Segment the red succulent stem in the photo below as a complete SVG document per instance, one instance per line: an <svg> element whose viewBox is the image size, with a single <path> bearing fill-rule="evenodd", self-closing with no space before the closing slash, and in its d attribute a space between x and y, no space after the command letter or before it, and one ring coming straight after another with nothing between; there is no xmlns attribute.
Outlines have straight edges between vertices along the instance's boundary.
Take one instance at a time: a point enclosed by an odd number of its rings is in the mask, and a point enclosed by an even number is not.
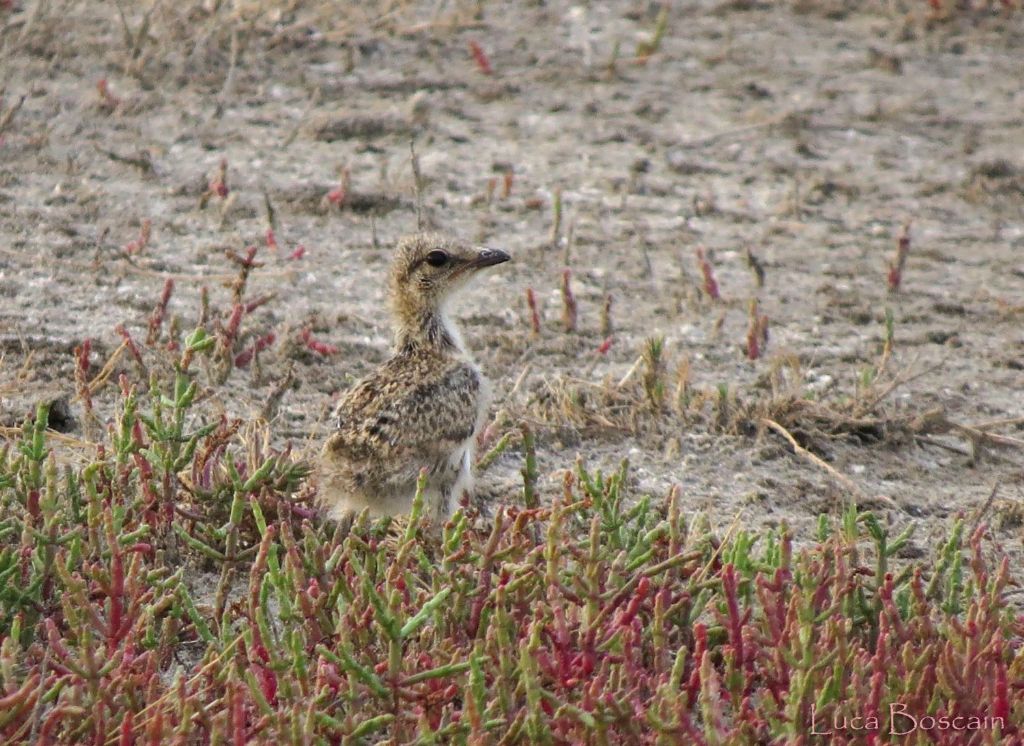
<svg viewBox="0 0 1024 746"><path fill-rule="evenodd" d="M135 743L134 724L134 711L128 710L123 718L120 730L119 746L131 746Z"/></svg>
<svg viewBox="0 0 1024 746"><path fill-rule="evenodd" d="M720 300L720 294L719 287L715 277L714 270L702 247L697 247L695 251L697 262L703 278L703 290L708 297L713 300Z"/></svg>
<svg viewBox="0 0 1024 746"><path fill-rule="evenodd" d="M131 335L128 331L122 324L118 324L114 329L123 339L127 345L130 353L140 369L145 370L145 366L139 349Z"/></svg>
<svg viewBox="0 0 1024 746"><path fill-rule="evenodd" d="M561 290L563 302L563 322L567 332L573 332L577 330L578 308L576 299L571 287L570 281L571 277L571 270L565 269L562 273L562 281Z"/></svg>
<svg viewBox="0 0 1024 746"><path fill-rule="evenodd" d="M707 626L702 623L698 623L693 626L694 642L694 652L689 658L689 664L692 668L691 676L686 686L687 702L691 707L696 703L701 684L700 663L708 647L708 633Z"/></svg>
<svg viewBox="0 0 1024 746"><path fill-rule="evenodd" d="M246 722L244 704L244 699L242 692L241 685L236 683L231 689L233 694L231 698L231 724L232 738L234 746L245 746L248 742L246 736Z"/></svg>
<svg viewBox="0 0 1024 746"><path fill-rule="evenodd" d="M537 337L541 331L541 324L539 311L535 293L532 288L527 288L526 293L527 302L530 314L530 322L532 334Z"/></svg>
<svg viewBox="0 0 1024 746"><path fill-rule="evenodd" d="M120 641L124 632L122 622L124 610L124 571L122 550L116 544L111 549L112 554L111 563L111 579L109 595L110 603L110 614L108 628L108 655L112 653Z"/></svg>
<svg viewBox="0 0 1024 746"><path fill-rule="evenodd" d="M489 60L481 45L474 40L470 40L468 44L470 52L477 67L483 74L489 75L493 73L493 70Z"/></svg>
<svg viewBox="0 0 1024 746"><path fill-rule="evenodd" d="M155 344L159 337L162 326L166 316L168 305L174 289L174 279L168 278L165 282L161 296L149 320L148 327L148 333L146 342L149 346Z"/></svg>
<svg viewBox="0 0 1024 746"><path fill-rule="evenodd" d="M996 658L996 670L995 693L992 714L994 718L1001 718L1005 723L1010 721L1010 706L1007 667L1003 657L1001 633L997 632L996 637L998 644L995 654Z"/></svg>
<svg viewBox="0 0 1024 746"><path fill-rule="evenodd" d="M722 583L728 614L728 631L730 644L735 652L735 665L741 669L745 668L744 645L742 632L743 620L739 608L737 596L738 585L734 566L730 563L725 565L722 571Z"/></svg>
<svg viewBox="0 0 1024 746"><path fill-rule="evenodd" d="M322 356L328 356L339 353L339 349L337 346L316 340L312 335L311 329L307 328L301 332L300 337L307 348L316 353Z"/></svg>

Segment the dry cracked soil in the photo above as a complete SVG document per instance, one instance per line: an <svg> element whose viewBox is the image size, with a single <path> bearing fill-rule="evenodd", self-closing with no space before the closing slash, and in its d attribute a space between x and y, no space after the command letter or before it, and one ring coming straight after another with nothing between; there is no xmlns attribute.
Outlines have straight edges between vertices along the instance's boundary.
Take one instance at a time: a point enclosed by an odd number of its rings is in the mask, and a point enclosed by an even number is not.
<svg viewBox="0 0 1024 746"><path fill-rule="evenodd" d="M13 2L0 3L0 411L7 438L40 398L63 402L51 424L64 431L62 458L89 456L73 349L91 339L90 376L112 373L94 395L101 420L116 401L118 372L137 374L116 327L123 323L151 365L161 365L169 334L196 326L205 286L212 330L226 326L237 265L225 253L258 247L245 302L267 299L244 316L236 354L265 340L256 360L231 372L224 385L203 387L202 417L269 418L273 440L312 455L327 434L327 415L338 392L387 357L389 340L384 281L391 244L420 224L513 254L470 292L458 310L467 340L495 387L489 442L527 422L537 434L541 492L554 496L577 457L607 471L629 458L631 494L661 499L678 484L690 509L720 527L788 525L806 539L821 513L834 513L854 494L895 528L917 527L906 553L928 553L956 516L987 523L996 546L1021 564L1024 269L1024 14L999 5L966 8L922 2L472 2L409 3L243 2ZM517 500L523 446L517 436L479 480L489 499ZM147 348L148 323L169 279L174 283L160 335ZM887 280L904 230L911 242L897 293ZM751 302L768 330L750 360ZM712 299L697 256L702 252L721 295ZM650 339L665 339L659 362L642 359ZM563 295L564 270L576 305L573 331ZM532 291L541 329L533 332L527 293Z"/></svg>

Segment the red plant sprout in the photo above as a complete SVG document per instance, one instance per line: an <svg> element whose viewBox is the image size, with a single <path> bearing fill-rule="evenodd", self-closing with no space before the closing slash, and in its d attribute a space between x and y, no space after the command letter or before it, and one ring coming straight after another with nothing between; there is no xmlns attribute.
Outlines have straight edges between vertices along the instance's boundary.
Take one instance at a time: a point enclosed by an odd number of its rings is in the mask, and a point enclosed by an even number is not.
<svg viewBox="0 0 1024 746"><path fill-rule="evenodd" d="M911 249L911 240L910 233L911 221L907 221L903 226L901 233L898 239L895 254L893 259L889 265L887 277L888 290L893 293L899 292L901 285L906 262Z"/></svg>
<svg viewBox="0 0 1024 746"><path fill-rule="evenodd" d="M92 342L91 338L86 338L74 351L76 361L75 372L76 385L84 407L87 413L93 413L93 404L91 390L88 380Z"/></svg>
<svg viewBox="0 0 1024 746"><path fill-rule="evenodd" d="M265 235L265 239L268 249L275 252L277 251L279 247L276 238L275 232L273 228L267 228Z"/></svg>
<svg viewBox="0 0 1024 746"><path fill-rule="evenodd" d="M231 729L233 746L245 746L249 743L246 726L245 701L242 683L237 681L228 687L228 698L231 717Z"/></svg>
<svg viewBox="0 0 1024 746"><path fill-rule="evenodd" d="M127 255L132 256L141 253L149 244L151 237L152 222L148 217L142 221L138 238L132 240L124 245L123 250Z"/></svg>
<svg viewBox="0 0 1024 746"><path fill-rule="evenodd" d="M570 284L571 270L565 269L562 273L562 282L561 289L563 304L563 324L567 332L575 332L577 328L578 310L577 302Z"/></svg>
<svg viewBox="0 0 1024 746"><path fill-rule="evenodd" d="M690 659L696 661L701 660L707 651L708 647L708 633L707 626L702 623L696 623L693 628L694 644L694 651ZM691 671L691 675L686 687L688 701L692 703L696 702L701 684L701 676L699 666L694 666Z"/></svg>
<svg viewBox="0 0 1024 746"><path fill-rule="evenodd" d="M993 703L992 716L996 718L1000 718L1004 721L1009 721L1011 713L1007 668L1003 654L1003 642L1001 633L997 631L993 646L993 655L996 659L996 672L995 699Z"/></svg>
<svg viewBox="0 0 1024 746"><path fill-rule="evenodd" d="M254 357L272 345L276 338L275 333L271 332L256 339L252 346L240 353L235 357L234 364L236 368L243 368L247 367Z"/></svg>
<svg viewBox="0 0 1024 746"><path fill-rule="evenodd" d="M134 722L134 713L129 710L124 717L121 725L119 741L118 742L119 746L131 746L135 743Z"/></svg>
<svg viewBox="0 0 1024 746"><path fill-rule="evenodd" d="M227 181L227 175L228 163L226 158L222 158L220 162L216 176L211 182L209 186L212 192L222 199L227 197L229 193L229 189Z"/></svg>
<svg viewBox="0 0 1024 746"><path fill-rule="evenodd" d="M247 315L274 299L277 296L274 294L265 294L245 304L244 309L244 314Z"/></svg>
<svg viewBox="0 0 1024 746"><path fill-rule="evenodd" d="M255 245L251 245L246 248L244 257L229 249L225 251L226 256L240 268L238 277L233 281L231 286L236 304L240 302L249 276L252 270L264 266L261 262L254 261L258 249Z"/></svg>
<svg viewBox="0 0 1024 746"><path fill-rule="evenodd" d="M532 336L536 337L541 334L541 324L539 311L535 291L531 288L527 288L526 292L526 296L529 313L529 318Z"/></svg>
<svg viewBox="0 0 1024 746"><path fill-rule="evenodd" d="M167 309L174 289L174 279L167 278L160 298L148 322L148 333L146 341L146 345L154 345L158 339L167 313Z"/></svg>
<svg viewBox="0 0 1024 746"><path fill-rule="evenodd" d="M598 347L597 351L599 355L603 355L607 354L611 347L613 342L613 336L607 336Z"/></svg>
<svg viewBox="0 0 1024 746"><path fill-rule="evenodd" d="M211 198L216 197L222 200L226 199L230 193L227 174L228 170L228 162L226 157L222 157L220 161L216 172L210 178L208 182L207 188L201 196L200 201L200 208L204 208L208 203Z"/></svg>
<svg viewBox="0 0 1024 746"><path fill-rule="evenodd" d="M312 330L308 328L304 328L300 335L301 340L307 348L321 356L328 356L336 354L340 351L338 347L334 345L316 340L312 335Z"/></svg>
<svg viewBox="0 0 1024 746"><path fill-rule="evenodd" d="M131 355L141 370L145 371L145 365L142 358L140 350L129 332L122 324L115 325L115 330L122 338L127 345Z"/></svg>
<svg viewBox="0 0 1024 746"><path fill-rule="evenodd" d="M760 313L757 299L751 299L749 306L749 321L746 339L746 354L748 359L752 361L759 359L763 354L769 338L769 321L767 315Z"/></svg>
<svg viewBox="0 0 1024 746"><path fill-rule="evenodd" d="M122 104L122 100L111 92L110 85L105 77L99 79L96 84L96 88L100 98L100 108L109 113L114 111Z"/></svg>
<svg viewBox="0 0 1024 746"><path fill-rule="evenodd" d="M489 75L493 74L493 70L489 60L481 45L474 40L470 40L468 44L471 55L479 71L485 75Z"/></svg>
<svg viewBox="0 0 1024 746"><path fill-rule="evenodd" d="M324 198L327 203L339 208L345 205L349 195L350 185L350 169L346 167L342 169L338 186L328 192Z"/></svg>
<svg viewBox="0 0 1024 746"><path fill-rule="evenodd" d="M299 244L286 258L287 260L292 261L296 261L301 259L305 256L306 250L305 245Z"/></svg>
<svg viewBox="0 0 1024 746"><path fill-rule="evenodd" d="M695 251L697 261L703 280L703 289L705 294L712 300L716 301L720 299L719 287L714 273L714 269L710 262L706 257L705 250L701 247L697 247Z"/></svg>
<svg viewBox="0 0 1024 746"><path fill-rule="evenodd" d="M110 587L109 591L110 609L107 637L107 654L112 654L127 631L124 624L124 596L125 592L124 561L123 551L118 542L115 541L112 546Z"/></svg>
<svg viewBox="0 0 1024 746"><path fill-rule="evenodd" d="M233 307L227 323L224 327L223 334L226 349L231 349L234 343L237 338L243 316L245 312L245 308L242 304L236 303Z"/></svg>

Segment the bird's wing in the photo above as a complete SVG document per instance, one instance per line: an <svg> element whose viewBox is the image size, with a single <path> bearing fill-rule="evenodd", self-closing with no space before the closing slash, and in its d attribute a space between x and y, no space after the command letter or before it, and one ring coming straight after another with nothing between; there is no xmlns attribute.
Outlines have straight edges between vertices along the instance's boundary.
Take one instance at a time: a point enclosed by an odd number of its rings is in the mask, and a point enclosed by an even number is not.
<svg viewBox="0 0 1024 746"><path fill-rule="evenodd" d="M372 375L356 384L340 401L335 412L337 429L327 441L327 450L339 457L355 461L366 460L415 461L418 467L433 466L474 433L481 394L481 381L477 370L464 363L459 362L428 375L425 370L411 370L407 376L387 375Z"/></svg>

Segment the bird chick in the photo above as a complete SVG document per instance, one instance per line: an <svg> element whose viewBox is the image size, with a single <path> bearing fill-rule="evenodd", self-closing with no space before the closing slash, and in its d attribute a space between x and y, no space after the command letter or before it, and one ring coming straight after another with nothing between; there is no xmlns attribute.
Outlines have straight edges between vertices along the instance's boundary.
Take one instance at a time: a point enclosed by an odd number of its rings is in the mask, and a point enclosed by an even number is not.
<svg viewBox="0 0 1024 746"><path fill-rule="evenodd" d="M475 248L441 236L425 234L405 238L398 243L390 273L390 297L395 324L394 355L343 395L334 412L335 430L325 443L320 458L320 499L336 519L368 509L372 516L397 515L410 512L420 470L425 467L429 473L423 514L440 521L452 515L464 493L472 493L472 469L476 437L483 424L489 402L489 387L448 314L452 300L481 270L510 260L509 255L500 250Z"/></svg>

